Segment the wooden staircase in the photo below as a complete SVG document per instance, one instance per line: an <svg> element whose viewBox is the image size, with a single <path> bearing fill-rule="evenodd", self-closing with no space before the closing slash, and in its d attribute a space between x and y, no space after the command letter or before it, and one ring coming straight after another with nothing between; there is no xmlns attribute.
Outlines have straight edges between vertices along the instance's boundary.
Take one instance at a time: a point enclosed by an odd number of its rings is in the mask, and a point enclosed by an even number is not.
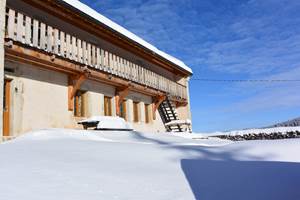
<svg viewBox="0 0 300 200"><path fill-rule="evenodd" d="M159 112L163 122L165 124L172 121L177 120L179 120L176 110L176 108L173 102L168 99L168 96L160 105L158 109ZM183 132L183 130L181 126L179 125L175 125L171 126L165 126L167 131L170 132Z"/></svg>

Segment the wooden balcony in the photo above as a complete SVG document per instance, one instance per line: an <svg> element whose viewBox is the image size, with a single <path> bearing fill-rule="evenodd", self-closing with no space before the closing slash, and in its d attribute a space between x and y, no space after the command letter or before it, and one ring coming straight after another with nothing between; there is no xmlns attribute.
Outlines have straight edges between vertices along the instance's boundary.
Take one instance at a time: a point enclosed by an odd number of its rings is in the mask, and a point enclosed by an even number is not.
<svg viewBox="0 0 300 200"><path fill-rule="evenodd" d="M176 99L187 100L187 92L186 87L154 72L149 70L142 66L112 53L96 45L76 37L69 33L64 32L54 27L48 25L43 22L39 21L7 7L6 26L6 39L19 43L29 48L36 49L45 53L54 55L60 58L83 65L98 71L106 73L120 78L126 80L160 91Z"/></svg>

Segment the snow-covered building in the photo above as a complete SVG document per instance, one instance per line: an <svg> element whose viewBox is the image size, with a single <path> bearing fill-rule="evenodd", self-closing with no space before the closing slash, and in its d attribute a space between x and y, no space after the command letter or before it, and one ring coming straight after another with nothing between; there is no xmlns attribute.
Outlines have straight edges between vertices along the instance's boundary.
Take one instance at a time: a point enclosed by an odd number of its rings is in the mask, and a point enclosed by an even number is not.
<svg viewBox="0 0 300 200"><path fill-rule="evenodd" d="M0 107L1 117L0 123L2 136L14 136L30 130L44 128L79 128L77 121L96 115L121 116L131 123L136 130L145 131L165 131L164 124L174 120L182 120L191 119L191 115L189 103L189 78L192 74L192 70L181 61L161 51L134 34L108 19L89 7L76 0L0 0L1 31L0 56L0 88L4 88L0 95L3 100ZM180 129L180 125L172 128Z"/></svg>

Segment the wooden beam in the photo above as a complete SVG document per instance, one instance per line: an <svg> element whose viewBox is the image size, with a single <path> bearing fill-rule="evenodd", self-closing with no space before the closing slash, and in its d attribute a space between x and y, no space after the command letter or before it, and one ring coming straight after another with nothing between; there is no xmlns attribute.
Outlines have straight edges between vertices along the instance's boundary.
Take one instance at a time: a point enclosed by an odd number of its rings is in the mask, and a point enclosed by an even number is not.
<svg viewBox="0 0 300 200"><path fill-rule="evenodd" d="M116 104L116 112L117 116L121 116L120 109L120 107L124 99L128 94L130 89L130 87L120 87L122 88L118 87L120 88L116 88L115 100Z"/></svg>
<svg viewBox="0 0 300 200"><path fill-rule="evenodd" d="M157 96L153 98L153 104L152 102L153 107L152 112L153 120L156 120L156 112L162 102L166 99L166 95L159 95L161 96Z"/></svg>
<svg viewBox="0 0 300 200"><path fill-rule="evenodd" d="M77 91L79 90L82 83L87 79L88 75L85 73L83 73L76 76L69 76L68 81L68 109L69 111L73 111L74 107L74 96L75 96Z"/></svg>
<svg viewBox="0 0 300 200"><path fill-rule="evenodd" d="M176 107L177 108L186 106L188 103L187 101L174 101L174 103Z"/></svg>

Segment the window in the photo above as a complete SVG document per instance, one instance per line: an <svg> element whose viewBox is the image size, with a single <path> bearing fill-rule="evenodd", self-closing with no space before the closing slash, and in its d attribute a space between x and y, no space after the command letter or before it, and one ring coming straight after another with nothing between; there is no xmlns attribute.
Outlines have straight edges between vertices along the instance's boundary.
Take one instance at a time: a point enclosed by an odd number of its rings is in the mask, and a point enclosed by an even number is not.
<svg viewBox="0 0 300 200"><path fill-rule="evenodd" d="M84 117L84 112L85 112L84 108L85 98L85 91L84 91L78 90L80 91L77 91L74 97L74 116L79 117Z"/></svg>
<svg viewBox="0 0 300 200"><path fill-rule="evenodd" d="M145 104L145 123L150 123L150 105L149 104Z"/></svg>
<svg viewBox="0 0 300 200"><path fill-rule="evenodd" d="M133 102L133 114L134 122L139 122L139 111L138 107L139 103L137 102Z"/></svg>
<svg viewBox="0 0 300 200"><path fill-rule="evenodd" d="M105 96L104 99L104 115L107 116L112 116L112 98L110 97Z"/></svg>
<svg viewBox="0 0 300 200"><path fill-rule="evenodd" d="M125 119L126 120L127 120L126 109L126 100L125 100L121 103L120 107L120 111L121 117Z"/></svg>

